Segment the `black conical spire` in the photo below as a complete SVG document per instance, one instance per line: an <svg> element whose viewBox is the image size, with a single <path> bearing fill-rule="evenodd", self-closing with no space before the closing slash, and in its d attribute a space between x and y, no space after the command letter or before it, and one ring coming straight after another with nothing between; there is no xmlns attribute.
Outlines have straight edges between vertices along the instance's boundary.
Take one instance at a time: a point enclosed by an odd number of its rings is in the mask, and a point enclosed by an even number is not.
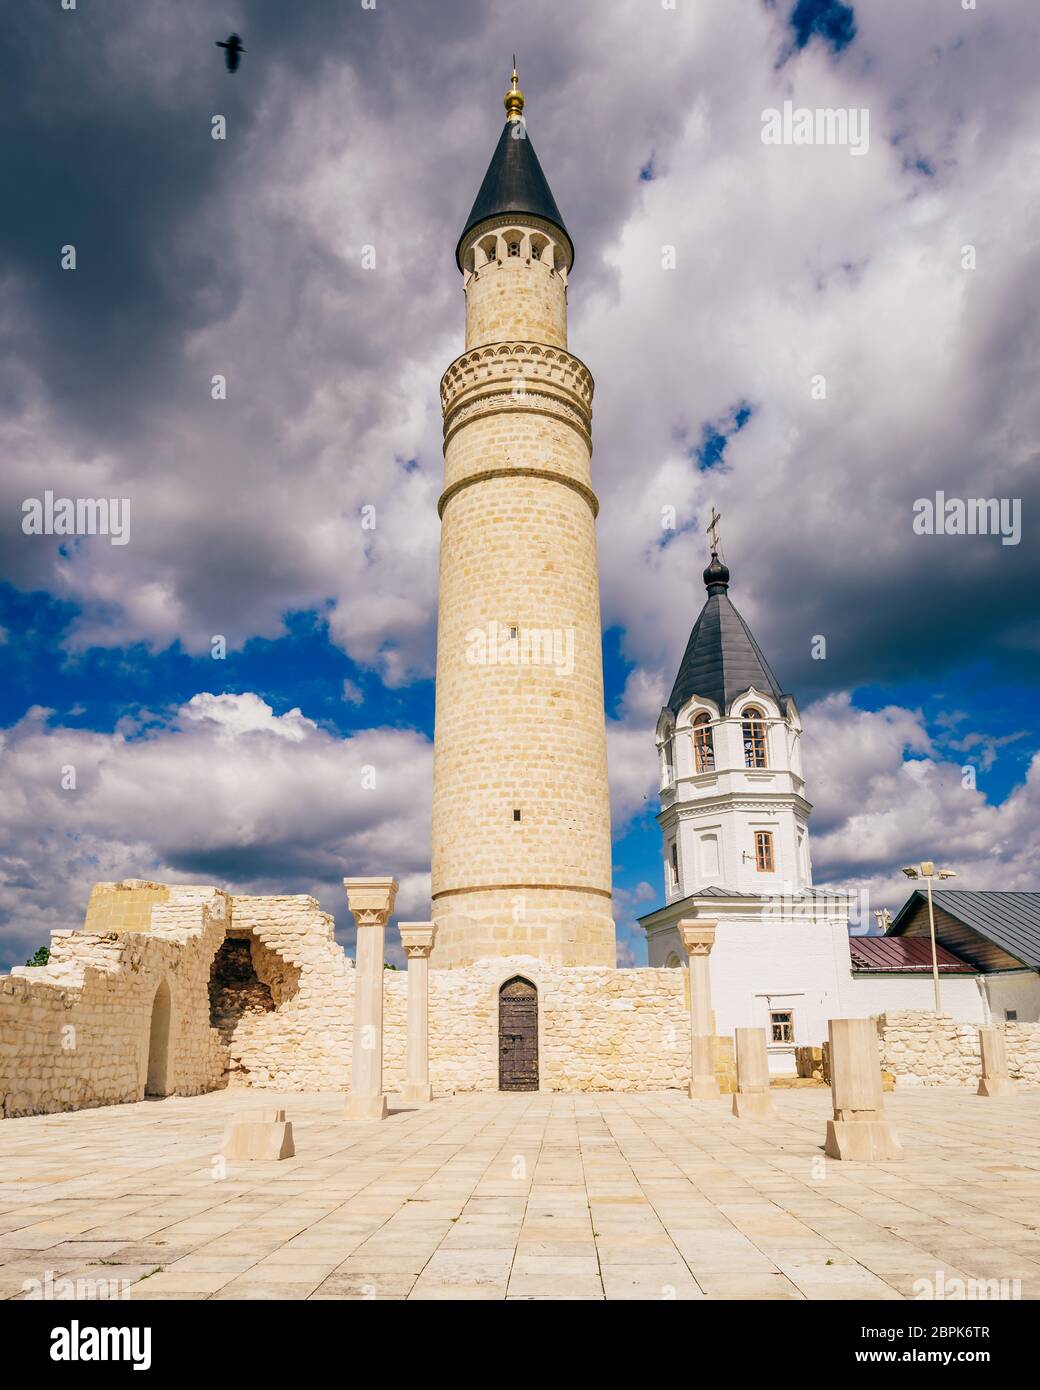
<svg viewBox="0 0 1040 1390"><path fill-rule="evenodd" d="M512 85L505 98L507 117L505 125L457 245L456 258L461 270L461 247L471 229L485 220L507 214L535 216L551 224L564 235L570 259L573 263L573 248L567 230L527 133L523 115L524 97L517 84L517 73L514 65Z"/></svg>
<svg viewBox="0 0 1040 1390"><path fill-rule="evenodd" d="M713 550L710 562L703 574L708 596L692 630L667 706L675 714L693 695L712 701L724 716L734 701L752 687L764 694L770 694L779 706L785 700L778 683L749 628L728 597L730 571Z"/></svg>

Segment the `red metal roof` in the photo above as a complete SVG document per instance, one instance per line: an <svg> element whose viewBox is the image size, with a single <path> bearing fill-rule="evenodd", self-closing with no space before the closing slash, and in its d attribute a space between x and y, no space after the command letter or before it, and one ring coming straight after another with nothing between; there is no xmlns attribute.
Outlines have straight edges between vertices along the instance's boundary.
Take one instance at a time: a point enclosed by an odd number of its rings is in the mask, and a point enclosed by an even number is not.
<svg viewBox="0 0 1040 1390"><path fill-rule="evenodd" d="M925 937L849 936L853 971L917 972L926 973L931 971L932 965L930 940ZM937 942L936 953L940 973L975 973L974 967L965 962Z"/></svg>

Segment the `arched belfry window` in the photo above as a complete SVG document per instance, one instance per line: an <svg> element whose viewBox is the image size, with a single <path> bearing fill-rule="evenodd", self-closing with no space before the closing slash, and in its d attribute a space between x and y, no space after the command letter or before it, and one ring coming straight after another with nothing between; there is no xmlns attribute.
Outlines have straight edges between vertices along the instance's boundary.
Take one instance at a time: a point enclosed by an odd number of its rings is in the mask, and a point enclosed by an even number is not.
<svg viewBox="0 0 1040 1390"><path fill-rule="evenodd" d="M695 769L698 773L715 772L715 754L710 715L705 712L697 716L692 727L694 749Z"/></svg>
<svg viewBox="0 0 1040 1390"><path fill-rule="evenodd" d="M766 726L762 711L754 707L749 707L743 714L743 737L745 764L748 768L763 768L767 767Z"/></svg>

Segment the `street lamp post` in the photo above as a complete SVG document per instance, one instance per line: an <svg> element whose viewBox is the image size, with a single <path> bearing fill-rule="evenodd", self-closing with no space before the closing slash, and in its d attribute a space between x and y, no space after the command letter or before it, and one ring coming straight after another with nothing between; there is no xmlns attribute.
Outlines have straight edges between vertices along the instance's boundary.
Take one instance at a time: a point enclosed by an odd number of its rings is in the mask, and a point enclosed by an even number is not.
<svg viewBox="0 0 1040 1390"><path fill-rule="evenodd" d="M954 871L946 869L936 870L934 861L922 861L918 868L906 867L902 871L910 879L924 878L926 884L929 919L935 1010L937 1017L942 1014L941 999L932 890L932 880L936 876L943 880L957 876Z"/></svg>

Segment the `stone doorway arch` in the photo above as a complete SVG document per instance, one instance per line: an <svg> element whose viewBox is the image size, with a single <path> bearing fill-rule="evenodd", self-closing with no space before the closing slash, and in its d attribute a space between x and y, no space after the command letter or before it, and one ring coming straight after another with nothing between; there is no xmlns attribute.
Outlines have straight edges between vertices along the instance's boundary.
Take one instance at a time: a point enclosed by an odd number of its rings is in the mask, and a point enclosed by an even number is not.
<svg viewBox="0 0 1040 1390"><path fill-rule="evenodd" d="M539 1086L538 1025L538 999L536 985L521 976L515 976L504 982L499 991L499 1089L503 1091L537 1091Z"/></svg>
<svg viewBox="0 0 1040 1390"><path fill-rule="evenodd" d="M172 1021L172 998L168 982L164 978L157 987L152 1004L150 1020L145 1096L164 1097L171 1093L170 1078L171 1068L170 1045Z"/></svg>

